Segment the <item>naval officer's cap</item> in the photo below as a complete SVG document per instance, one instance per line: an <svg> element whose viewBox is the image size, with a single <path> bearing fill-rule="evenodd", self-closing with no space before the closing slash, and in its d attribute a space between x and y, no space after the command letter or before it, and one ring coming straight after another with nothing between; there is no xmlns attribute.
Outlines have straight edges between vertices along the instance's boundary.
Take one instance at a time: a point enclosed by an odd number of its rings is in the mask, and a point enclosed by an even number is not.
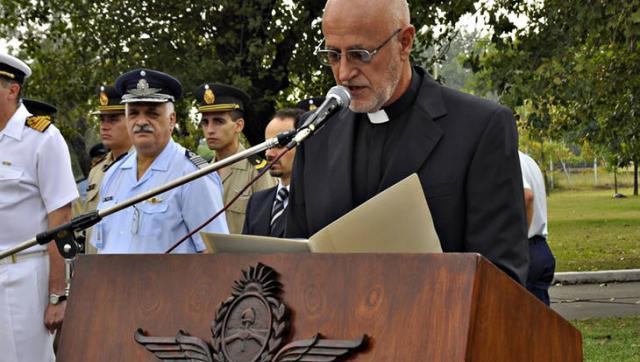
<svg viewBox="0 0 640 362"><path fill-rule="evenodd" d="M52 117L57 111L56 107L48 103L36 100L23 98L22 102L30 113L35 116L47 116Z"/></svg>
<svg viewBox="0 0 640 362"><path fill-rule="evenodd" d="M313 111L323 103L325 99L325 97L315 97L311 98L305 99L297 103L296 108L297 108L301 109L306 112Z"/></svg>
<svg viewBox="0 0 640 362"><path fill-rule="evenodd" d="M123 106L121 96L118 92L113 86L103 85L96 88L96 95L98 99L99 106L97 111L92 112L93 115L114 114L124 113L125 109L124 104Z"/></svg>
<svg viewBox="0 0 640 362"><path fill-rule="evenodd" d="M168 74L158 71L147 69L137 69L128 72L118 77L115 83L115 89L121 95L122 103L132 103L136 102L153 103L176 102L182 97L182 85L177 79Z"/></svg>
<svg viewBox="0 0 640 362"><path fill-rule="evenodd" d="M215 84L205 83L194 89L193 93L197 103L199 113L215 112L240 111L246 115L251 101L250 96L245 92L235 87L223 84Z"/></svg>
<svg viewBox="0 0 640 362"><path fill-rule="evenodd" d="M24 80L31 75L31 70L29 66L19 59L5 53L0 53L0 77L10 80L14 81L20 84L23 84Z"/></svg>

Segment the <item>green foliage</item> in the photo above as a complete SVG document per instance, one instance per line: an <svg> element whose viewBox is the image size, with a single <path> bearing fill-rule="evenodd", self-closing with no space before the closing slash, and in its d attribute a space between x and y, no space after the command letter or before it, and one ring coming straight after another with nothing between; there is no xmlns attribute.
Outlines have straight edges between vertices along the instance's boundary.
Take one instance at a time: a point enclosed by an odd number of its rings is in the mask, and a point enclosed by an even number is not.
<svg viewBox="0 0 640 362"><path fill-rule="evenodd" d="M93 89L102 84L112 84L118 75L136 67L147 67L164 71L177 77L185 87L185 96L189 99L193 88L204 82L218 82L232 84L247 90L253 99L253 110L244 132L252 145L263 139L263 131L276 107L290 106L300 99L325 93L333 82L329 69L321 66L312 53L322 38L320 21L325 0L295 2L280 0L255 0L251 1L221 0L213 2L188 0L184 1L126 0L99 2L69 0L33 1L0 0L0 38L19 40L20 48L16 54L30 62L34 73L27 86L26 95L52 102L59 108L58 122L71 147L84 164L86 158L87 140L95 140L95 120L87 115L97 106ZM451 2L442 0L427 2L414 0L410 2L413 23L422 30L416 43L444 48L450 37L454 25L462 15L475 9L472 0ZM190 103L187 99L177 105L180 132L175 137L188 147L195 148L201 136L189 115ZM415 58L420 65L424 59L417 49ZM435 35L436 23L443 30Z"/></svg>
<svg viewBox="0 0 640 362"><path fill-rule="evenodd" d="M496 6L505 6L517 14L526 15L530 21L528 28L513 31L513 36L504 36L511 28L498 19L491 19L496 32L491 40L492 46L469 57L467 63L483 81L498 92L503 102L517 110L523 126L539 138L563 140L579 144L588 142L597 148L602 156L621 166L640 161L640 123L636 120L640 107L637 97L640 92L640 52L638 48L640 37L639 9L640 0L617 2L593 0L549 0L542 2L527 2L515 7L516 1L498 1Z"/></svg>

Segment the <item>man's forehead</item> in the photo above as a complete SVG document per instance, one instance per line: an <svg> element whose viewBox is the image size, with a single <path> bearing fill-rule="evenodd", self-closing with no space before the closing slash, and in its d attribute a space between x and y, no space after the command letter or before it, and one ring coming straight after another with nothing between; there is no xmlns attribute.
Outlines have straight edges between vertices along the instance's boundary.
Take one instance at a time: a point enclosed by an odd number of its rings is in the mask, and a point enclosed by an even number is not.
<svg viewBox="0 0 640 362"><path fill-rule="evenodd" d="M205 112L201 114L202 119L226 119L224 120L231 118L230 112L226 111L222 112Z"/></svg>
<svg viewBox="0 0 640 362"><path fill-rule="evenodd" d="M120 117L125 115L124 112L115 112L111 113L103 113L100 115L100 119L102 120L106 120L119 119Z"/></svg>
<svg viewBox="0 0 640 362"><path fill-rule="evenodd" d="M276 134L281 132L286 131L294 127L295 122L294 118L288 117L275 117L270 121L265 130L265 133L269 134L270 133Z"/></svg>
<svg viewBox="0 0 640 362"><path fill-rule="evenodd" d="M148 111L157 110L163 109L166 105L168 103L144 103L140 102L138 103L128 103L125 105L128 110L144 110Z"/></svg>

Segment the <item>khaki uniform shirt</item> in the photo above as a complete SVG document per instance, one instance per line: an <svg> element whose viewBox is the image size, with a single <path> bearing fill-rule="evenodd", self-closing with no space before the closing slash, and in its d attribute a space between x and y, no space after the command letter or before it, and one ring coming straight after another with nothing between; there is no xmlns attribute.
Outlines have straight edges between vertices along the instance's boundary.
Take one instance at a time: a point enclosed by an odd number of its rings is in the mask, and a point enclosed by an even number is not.
<svg viewBox="0 0 640 362"><path fill-rule="evenodd" d="M237 162L227 167L219 174L223 183L223 200L225 205L229 203L248 182L259 173L258 169L246 159ZM235 234L241 234L243 229L248 201L253 193L265 189L273 187L277 184L277 180L267 173L260 178L226 210L226 218L230 233ZM241 144L236 152L240 152L245 149Z"/></svg>
<svg viewBox="0 0 640 362"><path fill-rule="evenodd" d="M95 165L90 171L88 178L88 182L86 198L84 209L84 213L96 210L99 200L99 192L103 177L108 169L115 160L111 151L104 158L104 159ZM97 254L97 250L89 241L91 238L91 234L93 227L86 230L85 253L88 254Z"/></svg>

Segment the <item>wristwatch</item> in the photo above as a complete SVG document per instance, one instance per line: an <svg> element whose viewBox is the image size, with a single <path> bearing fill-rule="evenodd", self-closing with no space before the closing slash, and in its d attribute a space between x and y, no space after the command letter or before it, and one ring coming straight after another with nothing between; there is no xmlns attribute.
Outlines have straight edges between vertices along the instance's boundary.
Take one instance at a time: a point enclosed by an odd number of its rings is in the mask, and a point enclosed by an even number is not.
<svg viewBox="0 0 640 362"><path fill-rule="evenodd" d="M66 300L67 298L67 296L66 295L62 295L50 294L49 297L49 303L53 305L56 305Z"/></svg>

